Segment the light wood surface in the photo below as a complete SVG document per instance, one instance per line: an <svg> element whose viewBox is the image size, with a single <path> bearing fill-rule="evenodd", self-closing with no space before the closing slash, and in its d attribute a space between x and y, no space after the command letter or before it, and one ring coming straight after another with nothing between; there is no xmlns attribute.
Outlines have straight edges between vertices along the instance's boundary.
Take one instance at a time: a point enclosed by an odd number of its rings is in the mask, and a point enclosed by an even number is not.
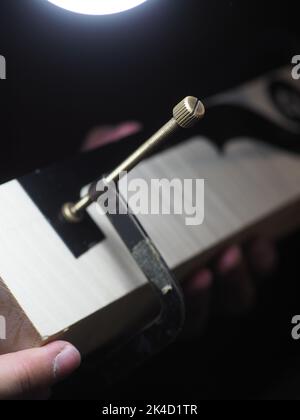
<svg viewBox="0 0 300 420"><path fill-rule="evenodd" d="M76 260L71 253L17 181L15 180L0 186L0 303L0 314L8 318L8 340L0 342L0 353L40 345L58 337L69 339L84 352L88 352L114 339L132 326L138 326L155 311L156 307L151 291L146 285L146 280L105 216L100 216L96 205L92 205L89 210L90 215L105 234L106 240L94 247ZM256 234L278 236L300 225L300 158L273 149L251 139L240 139L228 144L225 155L220 155L211 143L204 139L197 138L173 148L141 164L130 174L130 178L139 177L146 179L157 178L205 179L205 218L202 226L185 226L183 215L139 216L141 222L163 256L171 270L182 276L193 266L202 264L227 244L233 241L243 241Z"/></svg>

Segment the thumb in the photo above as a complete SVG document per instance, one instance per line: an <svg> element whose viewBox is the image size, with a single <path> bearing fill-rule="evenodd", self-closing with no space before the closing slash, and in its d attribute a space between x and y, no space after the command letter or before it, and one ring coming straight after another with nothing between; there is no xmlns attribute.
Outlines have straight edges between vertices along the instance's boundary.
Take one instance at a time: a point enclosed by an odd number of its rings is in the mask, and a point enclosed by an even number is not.
<svg viewBox="0 0 300 420"><path fill-rule="evenodd" d="M42 392L49 390L51 386L70 375L75 370L79 367L81 360L79 352L69 343L58 341L43 347L0 356L0 399L5 399L30 398Z"/></svg>

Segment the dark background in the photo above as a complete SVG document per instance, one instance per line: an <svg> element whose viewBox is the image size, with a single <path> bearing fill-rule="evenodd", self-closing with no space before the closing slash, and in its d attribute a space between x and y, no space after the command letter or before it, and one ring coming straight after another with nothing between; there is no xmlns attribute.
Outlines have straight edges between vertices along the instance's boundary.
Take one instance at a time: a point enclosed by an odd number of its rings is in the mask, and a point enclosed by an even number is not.
<svg viewBox="0 0 300 420"><path fill-rule="evenodd" d="M62 10L44 0L0 0L0 53L7 58L8 80L0 84L1 102L1 164L3 175L14 176L16 168L21 173L53 161L76 150L90 128L100 123L112 123L130 119L140 120L148 127L158 126L169 114L170 107L187 94L204 97L245 80L277 65L288 62L297 51L296 33L299 27L296 9L290 1L268 1L186 0L152 0L133 10L120 14L102 17L82 16Z"/></svg>
<svg viewBox="0 0 300 420"><path fill-rule="evenodd" d="M63 158L77 151L85 135L93 126L133 119L141 121L147 130L156 127L169 116L170 106L187 94L206 97L290 61L292 56L300 53L300 24L295 3L290 1L206 0L150 0L134 10L118 15L99 17L76 15L60 9L42 0L0 0L0 53L7 58L7 81L0 81L0 175L2 181L14 177ZM297 373L299 346L291 341L289 328L291 317L300 311L298 278L299 270L297 265L299 237L294 236L281 244L282 263L276 277L262 292L256 312L249 317L229 325L220 323L213 325L199 343L177 344L108 395L113 398L159 397L206 398L249 398L262 396L281 387L285 391L277 391L279 396L300 396L300 386L292 386L291 374ZM55 397L101 398L91 372L88 385L61 387L56 390Z"/></svg>

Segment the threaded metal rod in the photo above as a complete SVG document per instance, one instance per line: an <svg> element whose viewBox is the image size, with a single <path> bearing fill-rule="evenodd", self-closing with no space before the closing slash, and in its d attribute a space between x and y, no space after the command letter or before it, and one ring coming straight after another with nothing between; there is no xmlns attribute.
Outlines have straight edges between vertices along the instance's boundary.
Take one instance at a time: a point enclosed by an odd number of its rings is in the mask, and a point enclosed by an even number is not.
<svg viewBox="0 0 300 420"><path fill-rule="evenodd" d="M188 128L192 126L201 119L202 119L205 113L204 105L197 98L191 97L187 97L174 108L173 113L173 118L162 127L123 162L102 180L106 185L110 183L119 181L121 173L128 172L132 169L141 161L159 144L163 141L168 138L180 128ZM65 219L69 222L76 223L80 221L82 217L83 211L87 208L101 196L102 192L96 190L97 180L90 188L88 193L76 203L65 203L62 209L62 213Z"/></svg>

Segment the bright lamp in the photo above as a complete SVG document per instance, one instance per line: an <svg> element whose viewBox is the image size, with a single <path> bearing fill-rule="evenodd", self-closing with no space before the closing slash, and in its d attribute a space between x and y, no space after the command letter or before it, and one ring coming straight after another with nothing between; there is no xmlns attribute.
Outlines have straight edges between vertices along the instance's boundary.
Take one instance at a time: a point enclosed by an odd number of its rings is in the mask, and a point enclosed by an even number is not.
<svg viewBox="0 0 300 420"><path fill-rule="evenodd" d="M145 2L147 0L47 0L50 2L58 6L67 10L82 14L97 15L104 15L118 13L135 7Z"/></svg>

